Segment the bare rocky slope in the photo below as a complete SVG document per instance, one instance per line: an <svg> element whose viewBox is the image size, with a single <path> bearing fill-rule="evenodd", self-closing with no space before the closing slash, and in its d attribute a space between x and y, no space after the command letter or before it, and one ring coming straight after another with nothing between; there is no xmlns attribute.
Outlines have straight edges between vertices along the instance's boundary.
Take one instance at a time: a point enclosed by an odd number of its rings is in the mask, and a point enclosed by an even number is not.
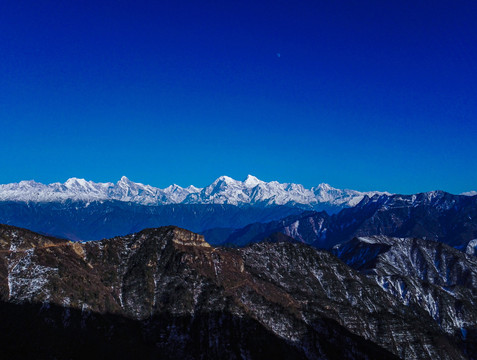
<svg viewBox="0 0 477 360"><path fill-rule="evenodd" d="M407 306L419 307L428 313L442 330L447 333L461 338L466 344L468 354L475 354L477 341L477 258L442 243L414 238L395 238L383 236L357 237L348 242L338 245L333 249L333 253L350 266L366 275L373 280L387 292L393 295Z"/></svg>
<svg viewBox="0 0 477 360"><path fill-rule="evenodd" d="M39 235L26 230L2 225L0 229L0 325L2 350L11 358L82 358L92 355L113 358L158 358L210 359L229 358L261 359L265 358L330 359L376 359L380 358L461 359L467 358L462 337L443 331L423 308L407 305L372 279L348 266L329 253L289 241L265 242L238 249L213 248L201 236L176 227L148 229L132 235L87 243L75 243Z"/></svg>

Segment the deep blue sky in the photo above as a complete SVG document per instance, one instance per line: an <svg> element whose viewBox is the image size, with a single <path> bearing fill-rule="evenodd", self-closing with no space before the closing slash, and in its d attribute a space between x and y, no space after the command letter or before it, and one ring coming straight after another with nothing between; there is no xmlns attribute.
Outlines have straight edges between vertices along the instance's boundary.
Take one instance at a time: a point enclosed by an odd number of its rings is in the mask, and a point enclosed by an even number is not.
<svg viewBox="0 0 477 360"><path fill-rule="evenodd" d="M298 182L310 187L324 181L336 187L409 193L439 189L457 193L477 189L477 2L473 1L179 1L34 1L8 0L0 1L0 184L29 179L45 182L63 181L74 176L96 181L117 181L123 174L136 181L162 187L172 184L205 186L222 174L242 180L249 172L266 181Z"/></svg>

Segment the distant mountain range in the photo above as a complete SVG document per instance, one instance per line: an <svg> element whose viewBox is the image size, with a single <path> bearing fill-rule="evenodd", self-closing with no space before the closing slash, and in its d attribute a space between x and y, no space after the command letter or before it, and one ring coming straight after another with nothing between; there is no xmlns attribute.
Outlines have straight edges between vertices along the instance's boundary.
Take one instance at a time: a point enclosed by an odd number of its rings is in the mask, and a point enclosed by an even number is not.
<svg viewBox="0 0 477 360"><path fill-rule="evenodd" d="M266 223L252 223L241 229L211 229L204 232L208 242L218 245L225 244L243 246L251 243L258 242L274 233L281 233L291 237L298 241L312 245L319 248L329 249L335 245L351 239L356 236L384 235L398 237L419 237L424 239L442 242L465 251L470 241L476 239L467 250L470 254L476 246L477 234L477 196L453 195L440 190L412 195L376 195L363 198L361 202L352 208L345 208L338 213L331 215L325 212L315 212L311 211Z"/></svg>
<svg viewBox="0 0 477 360"><path fill-rule="evenodd" d="M436 191L411 195L394 195L382 192L362 192L336 189L324 183L310 189L292 183L264 182L250 175L242 182L223 175L205 188L172 186L162 189L133 182L124 177L116 183L99 183L73 178L63 184L57 183L46 185L32 181L0 185L0 223L23 227L45 234L75 240L95 240L130 234L146 228L173 225L204 234L211 244L243 245L260 241L276 231L319 248L329 248L355 236L382 235L403 237L416 236L442 242L463 249L470 240L477 239L477 197L469 193L465 196Z"/></svg>
<svg viewBox="0 0 477 360"><path fill-rule="evenodd" d="M136 203L142 205L199 204L217 204L267 206L279 205L296 206L311 209L335 212L344 207L354 206L362 200L364 196L372 196L376 194L387 194L379 191L363 192L347 189L343 190L334 188L327 184L323 183L309 189L299 184L262 181L249 174L244 181L235 180L227 176L221 176L208 186L199 188L192 185L185 188L175 185L162 189L151 186L133 182L124 176L116 183L97 183L76 178L70 178L64 183L43 184L33 181L23 181L15 183L0 185L0 201L47 202L81 201L85 202L111 200Z"/></svg>

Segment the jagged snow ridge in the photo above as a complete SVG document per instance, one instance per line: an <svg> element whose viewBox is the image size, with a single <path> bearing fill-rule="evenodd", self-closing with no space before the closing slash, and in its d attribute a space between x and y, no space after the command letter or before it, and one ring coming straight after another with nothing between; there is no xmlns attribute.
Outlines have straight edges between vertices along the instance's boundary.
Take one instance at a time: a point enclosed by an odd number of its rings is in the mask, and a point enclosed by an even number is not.
<svg viewBox="0 0 477 360"><path fill-rule="evenodd" d="M293 183L265 182L249 174L244 181L235 180L227 176L221 176L208 186L204 188L198 188L194 186L183 188L175 184L163 189L133 182L124 176L116 183L97 183L76 178L69 179L63 184L58 182L47 185L33 181L23 181L15 183L0 185L0 201L50 202L71 200L80 201L116 200L148 205L175 204L196 204L269 205L279 205L294 204L310 206L325 204L344 207L356 205L365 195L369 196L385 194L390 194L383 192L360 192L352 190L340 190L323 183L310 189L306 189L302 185Z"/></svg>

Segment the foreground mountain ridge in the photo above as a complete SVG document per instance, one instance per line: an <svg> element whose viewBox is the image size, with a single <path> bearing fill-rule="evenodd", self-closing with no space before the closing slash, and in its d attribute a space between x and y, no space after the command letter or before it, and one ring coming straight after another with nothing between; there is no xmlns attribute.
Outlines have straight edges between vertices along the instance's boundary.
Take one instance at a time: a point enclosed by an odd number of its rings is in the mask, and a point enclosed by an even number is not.
<svg viewBox="0 0 477 360"><path fill-rule="evenodd" d="M379 191L363 192L347 189L343 190L334 188L327 184L323 183L309 189L300 184L288 183L280 183L276 181L265 182L249 174L244 181L235 180L227 176L221 176L208 186L203 188L199 188L192 185L184 188L174 184L164 189L133 182L124 176L116 183L97 183L76 178L70 178L64 183L43 184L33 181L23 181L16 183L0 185L0 201L48 202L81 201L85 202L107 200L113 200L137 203L143 205L191 204L211 204L256 205L266 206L275 205L295 205L310 208L319 207L325 205L339 208L353 206L360 202L364 196L372 196L376 194L387 194Z"/></svg>
<svg viewBox="0 0 477 360"><path fill-rule="evenodd" d="M201 236L176 227L148 229L132 235L94 242L75 243L43 236L23 229L0 225L0 310L2 317L0 342L5 355L11 350L53 358L75 358L96 347L101 351L125 352L122 357L150 357L195 359L206 358L349 359L408 358L431 359L466 359L461 337L442 332L426 311L406 305L371 279L346 265L331 254L305 245L288 242L262 243L239 249L213 248ZM80 353L72 356L71 349L79 349ZM52 343L49 335L62 340ZM29 340L25 344L21 338L26 335Z"/></svg>

